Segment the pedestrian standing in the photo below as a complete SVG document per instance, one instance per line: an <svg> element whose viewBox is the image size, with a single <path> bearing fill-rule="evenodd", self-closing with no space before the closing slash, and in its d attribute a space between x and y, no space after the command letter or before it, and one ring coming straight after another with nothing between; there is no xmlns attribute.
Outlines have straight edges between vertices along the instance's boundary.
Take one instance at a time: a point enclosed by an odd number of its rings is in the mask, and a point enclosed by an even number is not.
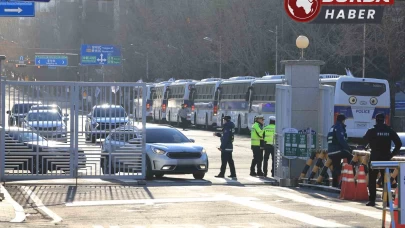
<svg viewBox="0 0 405 228"><path fill-rule="evenodd" d="M272 161L272 165L271 176L274 177L274 167L275 161L274 163L275 158L274 153L275 150L274 145L274 136L276 129L276 117L274 116L270 116L269 119L269 125L263 128L263 137L265 144L264 146L265 150L263 165L264 176L267 177L268 169L268 161L271 154Z"/></svg>
<svg viewBox="0 0 405 228"><path fill-rule="evenodd" d="M263 139L263 129L264 117L261 115L255 117L255 122L252 126L251 131L251 148L253 153L253 157L250 169L250 175L253 176L263 176L262 167L263 154L263 150L261 148L261 142ZM255 171L256 166L257 168L257 174Z"/></svg>
<svg viewBox="0 0 405 228"><path fill-rule="evenodd" d="M224 116L222 121L226 122L223 125L222 134L220 133L214 133L214 137L215 136L221 137L221 146L217 149L221 151L221 163L220 173L216 176L214 177L220 178L224 178L227 164L229 164L231 174L227 177L234 178L236 178L236 174L235 167L232 155L233 151L233 146L235 127L234 123L231 121L231 117L229 116Z"/></svg>
<svg viewBox="0 0 405 228"><path fill-rule="evenodd" d="M183 104L181 109L179 110L178 115L180 116L181 120L181 125L183 129L184 130L185 130L188 124L186 123L188 123L187 119L189 112L188 108L186 108L186 104Z"/></svg>
<svg viewBox="0 0 405 228"><path fill-rule="evenodd" d="M333 168L332 175L332 180L333 178L332 185L334 187L339 187L338 179L341 172L341 160L345 158L350 163L353 157L352 150L348 144L347 141L346 125L344 124L346 117L342 114L338 114L336 122L331 128L327 136L328 144L328 156L332 161Z"/></svg>
<svg viewBox="0 0 405 228"><path fill-rule="evenodd" d="M371 161L389 161L394 156L399 154L402 143L398 135L395 131L385 124L385 115L382 113L376 115L376 125L372 128L367 131L363 138L366 144L368 144L371 150L369 167L371 167ZM365 205L370 206L375 206L376 194L376 181L378 173L380 171L382 179L384 180L385 170L378 170L374 170L370 169L369 174L369 181L368 185L369 193L369 202ZM391 154L391 142L394 142L395 148Z"/></svg>

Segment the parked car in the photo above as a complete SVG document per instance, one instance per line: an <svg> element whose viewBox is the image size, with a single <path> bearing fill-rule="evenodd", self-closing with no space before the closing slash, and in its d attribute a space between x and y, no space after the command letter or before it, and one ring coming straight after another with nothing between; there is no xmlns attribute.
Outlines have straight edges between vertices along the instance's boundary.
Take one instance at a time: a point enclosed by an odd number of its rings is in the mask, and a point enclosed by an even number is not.
<svg viewBox="0 0 405 228"><path fill-rule="evenodd" d="M91 111L87 116L85 127L86 135L86 140L91 140L94 144L98 138L104 138L108 135L110 131L114 129L127 124L130 118L134 118L132 114L128 115L127 114L122 106L105 104L103 105L97 105L93 107Z"/></svg>
<svg viewBox="0 0 405 228"><path fill-rule="evenodd" d="M49 141L34 132L24 128L12 127L6 129L5 134L5 166L6 170L15 170L19 171L24 170L28 170L32 173L46 174L49 171L62 170L66 172L69 172L72 159L70 145L53 141ZM78 151L78 168L86 168L86 157L83 150L79 148ZM38 160L38 169L36 168Z"/></svg>
<svg viewBox="0 0 405 228"><path fill-rule="evenodd" d="M23 121L22 121L30 110L33 105L42 104L41 102L25 102L21 103L16 103L14 104L12 109L7 111L6 113L9 115L8 125L11 126L22 126Z"/></svg>
<svg viewBox="0 0 405 228"><path fill-rule="evenodd" d="M49 140L61 141L62 142L67 142L67 128L66 123L69 119L66 117L62 118L62 117L57 110L31 110L27 115L24 120L24 127L37 133Z"/></svg>
<svg viewBox="0 0 405 228"><path fill-rule="evenodd" d="M209 164L207 155L204 147L194 144L194 140L188 138L177 129L169 126L151 125L146 124L146 142L145 146L146 156L146 179L150 179L154 176L160 178L167 174L193 174L195 179L203 179L208 169ZM104 173L109 174L111 169L111 173L126 172L131 167L137 167L124 159L119 159L119 155L113 156L119 148L126 147L130 147L136 144L140 144L142 139L141 131L142 125L132 126L127 125L113 130L106 138L102 145L102 151L104 159L102 159L100 164L103 169ZM131 172L139 172L142 170L129 170ZM137 157L141 160L141 155ZM121 170L123 168L127 170Z"/></svg>

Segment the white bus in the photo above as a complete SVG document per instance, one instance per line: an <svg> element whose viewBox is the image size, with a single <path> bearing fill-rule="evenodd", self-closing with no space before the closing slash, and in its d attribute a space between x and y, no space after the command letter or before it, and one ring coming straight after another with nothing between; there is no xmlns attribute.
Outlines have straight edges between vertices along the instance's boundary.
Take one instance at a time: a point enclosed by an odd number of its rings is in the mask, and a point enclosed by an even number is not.
<svg viewBox="0 0 405 228"><path fill-rule="evenodd" d="M345 120L347 135L352 141L356 141L364 136L367 130L375 125L375 116L379 113L384 113L386 117L386 122L389 126L390 116L390 91L388 81L386 80L370 78L358 78L350 76L342 76L337 78L332 78L320 79L321 84L331 85L335 87L334 106L334 121L336 121L337 115L341 113L345 115L347 119Z"/></svg>
<svg viewBox="0 0 405 228"><path fill-rule="evenodd" d="M276 100L276 84L284 84L284 75L276 75L272 76L265 76L252 82L252 85L250 91L250 109L248 115L248 127L250 131L252 126L254 122L254 117L258 115L264 115L265 125L269 124L268 123L268 119L271 115L275 116Z"/></svg>
<svg viewBox="0 0 405 228"><path fill-rule="evenodd" d="M237 77L233 77L229 79L222 82L220 88L220 102L219 109L218 113L217 126L222 126L222 116L231 116L231 120L235 123L236 131L239 135L244 129L248 129L249 96L251 84L257 78L252 76L239 76Z"/></svg>
<svg viewBox="0 0 405 228"><path fill-rule="evenodd" d="M173 82L166 81L155 84L154 90L152 92L152 101L153 105L152 109L153 113L153 120L154 122L158 122L166 120L166 113L168 98L168 89L169 85Z"/></svg>
<svg viewBox="0 0 405 228"><path fill-rule="evenodd" d="M196 90L194 102L195 109L192 115L192 124L199 128L200 126L204 126L206 130L211 127L217 127L218 105L220 96L220 92L219 88L223 80L219 78L210 78L208 79L204 79L196 83L195 88Z"/></svg>
<svg viewBox="0 0 405 228"><path fill-rule="evenodd" d="M153 101L152 96L155 90L155 84L148 83L146 86L147 91L146 94L146 120L148 121L152 121L153 119ZM142 89L140 89L139 92L139 97L138 94L135 94L134 98L135 116L136 119L142 119L143 100L142 99ZM136 93L138 92L136 91L135 91Z"/></svg>
<svg viewBox="0 0 405 228"><path fill-rule="evenodd" d="M195 84L199 81L188 79L184 79L180 80L177 80L170 85L168 91L167 117L167 122L176 122L178 125L181 121L180 117L178 116L178 112L181 108L183 104L186 104L186 108L189 109L190 113L187 117L188 122L191 118L191 114L194 110L194 104Z"/></svg>

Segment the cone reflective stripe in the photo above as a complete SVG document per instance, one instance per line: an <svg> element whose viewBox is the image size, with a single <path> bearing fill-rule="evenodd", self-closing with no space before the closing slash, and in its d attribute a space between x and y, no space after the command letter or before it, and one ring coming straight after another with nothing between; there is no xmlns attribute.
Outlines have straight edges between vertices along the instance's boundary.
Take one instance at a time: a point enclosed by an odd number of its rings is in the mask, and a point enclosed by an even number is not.
<svg viewBox="0 0 405 228"><path fill-rule="evenodd" d="M319 156L319 151L316 151L312 152L312 153L310 157L307 161L305 166L300 176L300 179L304 179L309 169L313 162L313 160Z"/></svg>
<svg viewBox="0 0 405 228"><path fill-rule="evenodd" d="M327 172L327 170L332 163L332 161L329 157L324 166L325 167L323 167L321 172L317 179L317 183L321 183Z"/></svg>
<svg viewBox="0 0 405 228"><path fill-rule="evenodd" d="M366 174L364 170L366 168L362 165L359 166L359 170L357 173L357 182L355 192L356 192L355 196L355 200L361 201L365 201L368 200L368 192L367 185Z"/></svg>

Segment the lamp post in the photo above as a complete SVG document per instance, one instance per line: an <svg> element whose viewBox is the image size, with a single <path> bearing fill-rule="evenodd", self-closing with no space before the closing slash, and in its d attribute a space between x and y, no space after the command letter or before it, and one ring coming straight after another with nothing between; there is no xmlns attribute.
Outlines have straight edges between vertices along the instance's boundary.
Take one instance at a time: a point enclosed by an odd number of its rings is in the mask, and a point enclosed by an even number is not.
<svg viewBox="0 0 405 228"><path fill-rule="evenodd" d="M146 55L142 53L135 51L134 52L134 53L142 56L146 56L146 77L148 80L149 68L149 63L148 58L149 60L148 53L147 51ZM133 44L129 44L132 46L133 46Z"/></svg>
<svg viewBox="0 0 405 228"><path fill-rule="evenodd" d="M304 53L304 49L308 47L309 45L309 40L306 36L300 35L296 40L296 46L301 49L301 56L300 60L304 60L304 56L303 58Z"/></svg>
<svg viewBox="0 0 405 228"><path fill-rule="evenodd" d="M275 62L276 60L275 67L275 73L277 76L278 72L278 27L277 25L275 31L269 30L267 31L274 33L276 37L276 57L274 58L276 58Z"/></svg>
<svg viewBox="0 0 405 228"><path fill-rule="evenodd" d="M219 60L219 74L221 79L222 77L222 38L220 35L219 40L219 57L220 55ZM214 42L214 40L212 38L208 37L204 37L203 39L210 42Z"/></svg>

